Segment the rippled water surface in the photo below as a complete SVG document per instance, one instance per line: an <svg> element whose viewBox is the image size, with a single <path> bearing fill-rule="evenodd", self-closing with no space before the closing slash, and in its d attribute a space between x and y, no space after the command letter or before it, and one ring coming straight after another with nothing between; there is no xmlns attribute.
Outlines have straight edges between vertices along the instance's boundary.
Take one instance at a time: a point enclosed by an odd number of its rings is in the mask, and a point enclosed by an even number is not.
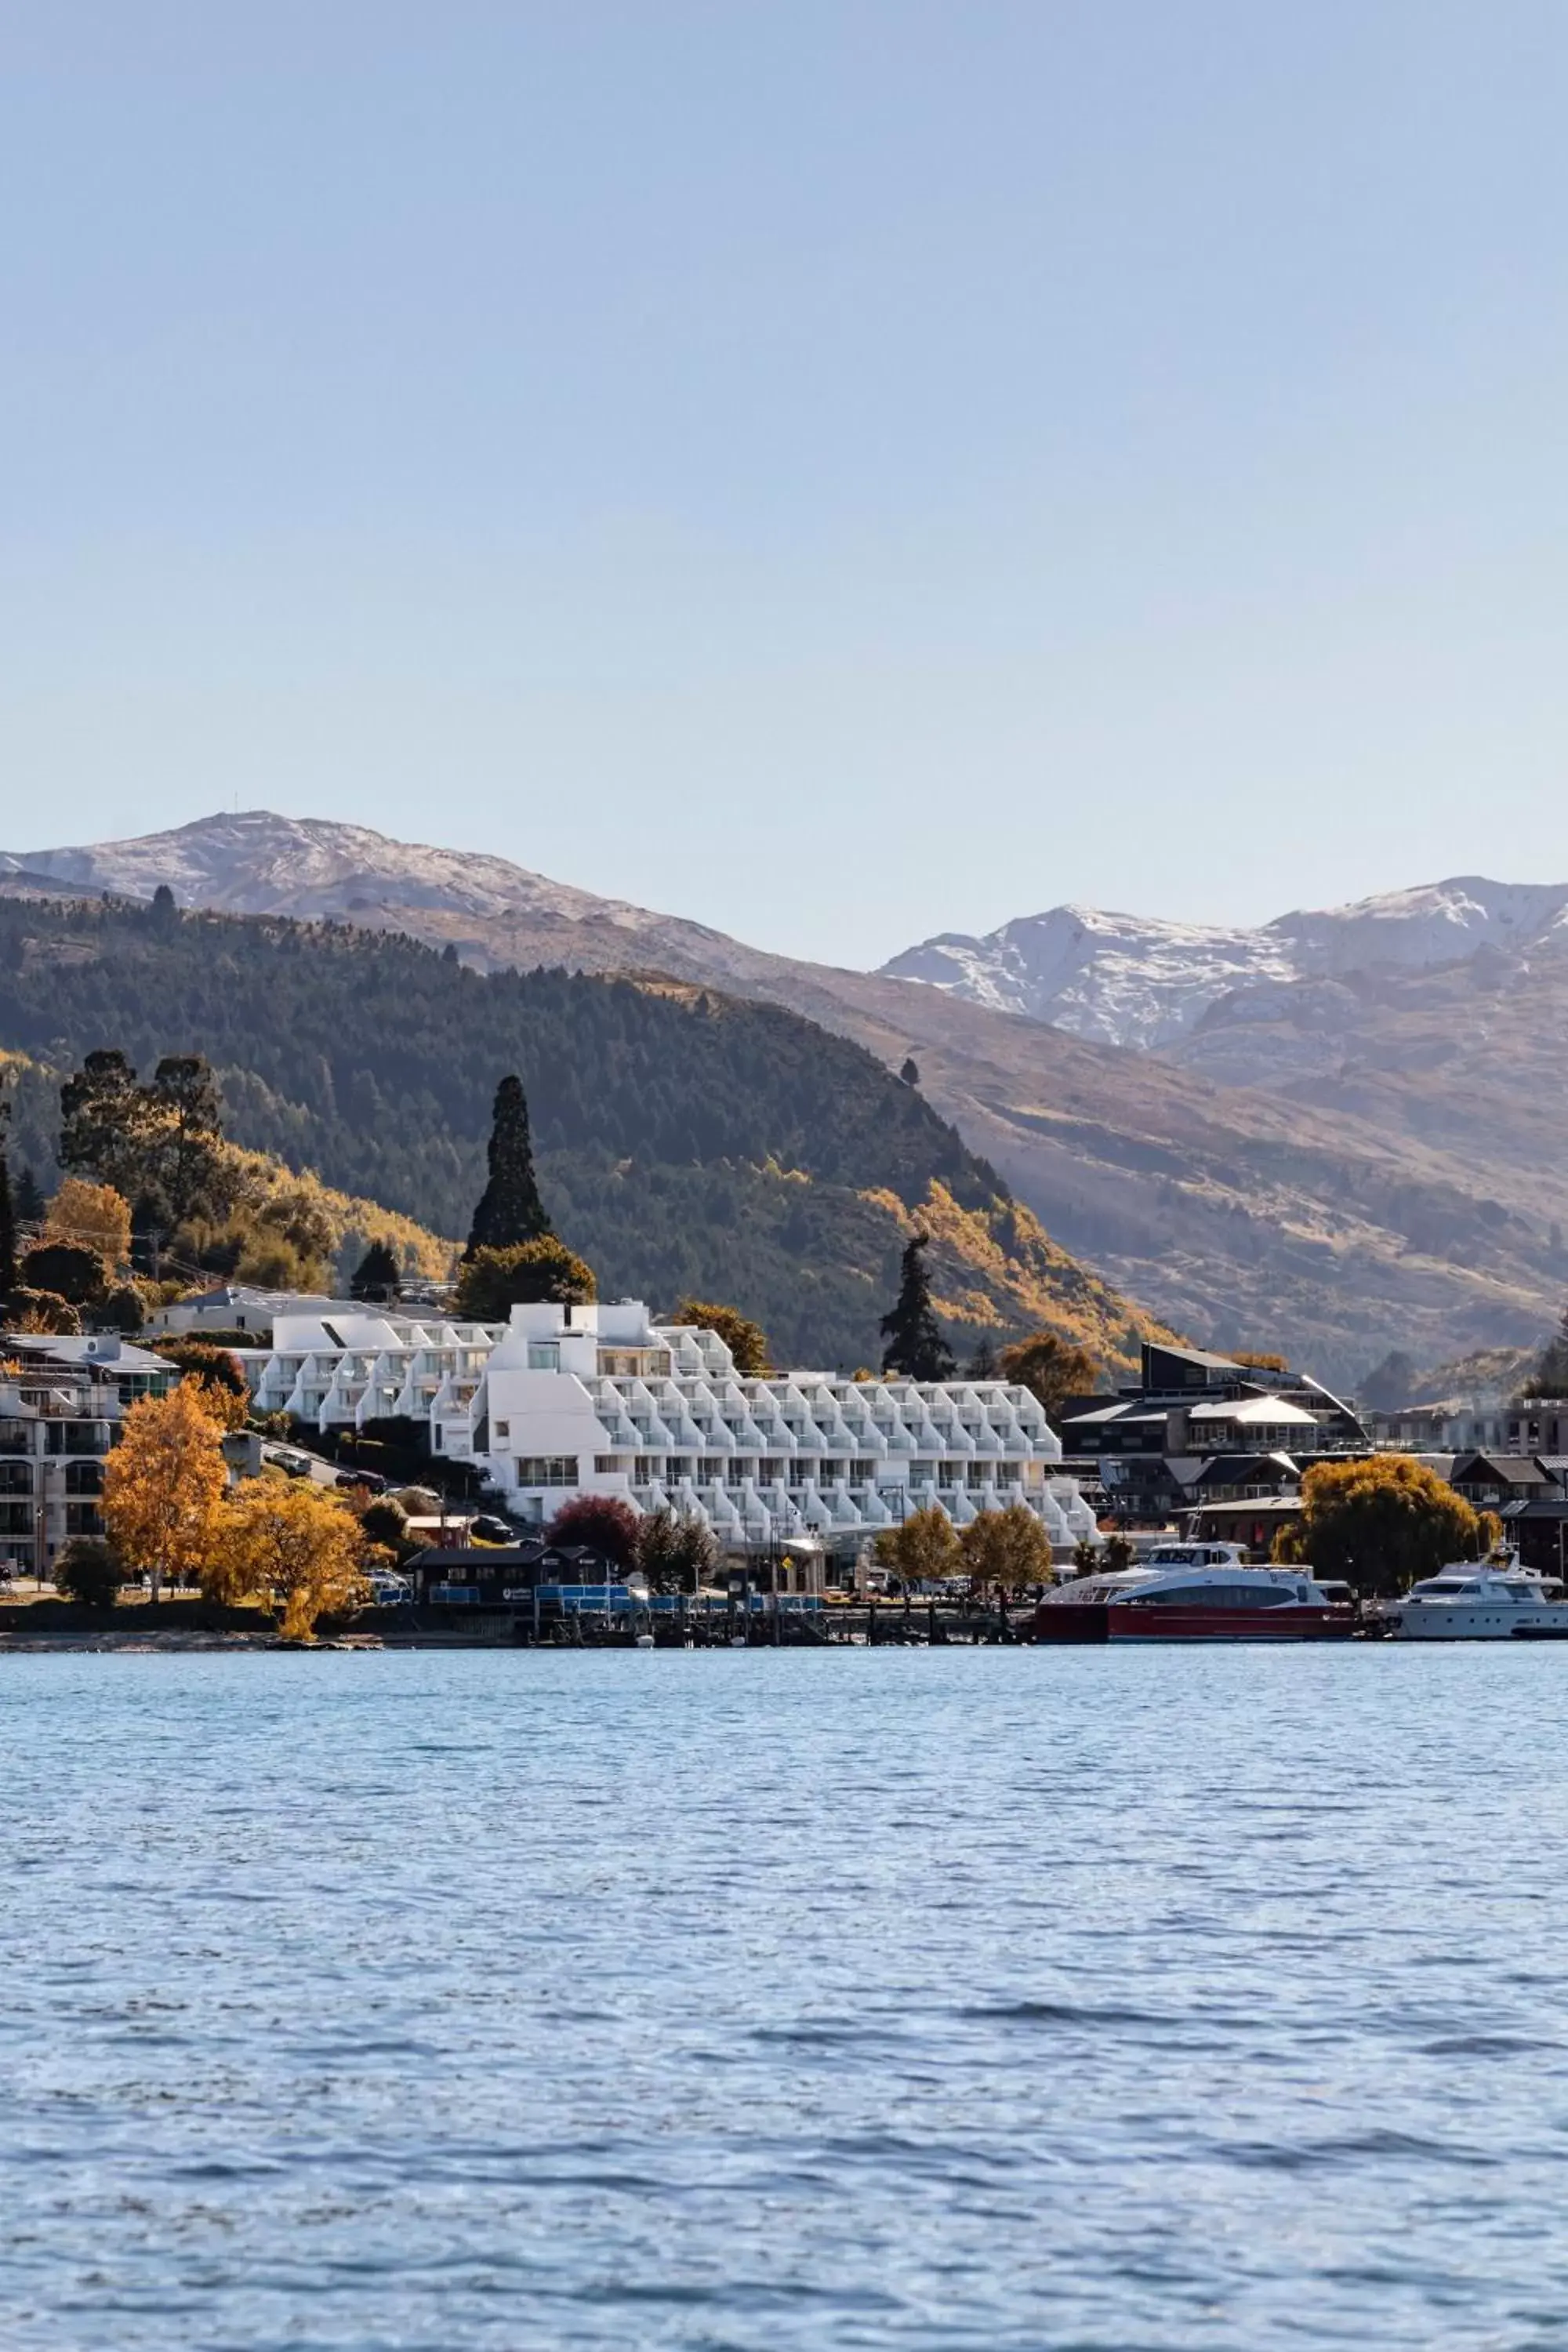
<svg viewBox="0 0 1568 2352"><path fill-rule="evenodd" d="M1568 2343L1567 1822L1560 1759L1568 1656L1550 1650L954 1652L11 1657L0 1661L6 1778L0 1980L0 2340L9 2347L356 2348L695 2347L719 2352L865 2347L1559 2347Z"/></svg>

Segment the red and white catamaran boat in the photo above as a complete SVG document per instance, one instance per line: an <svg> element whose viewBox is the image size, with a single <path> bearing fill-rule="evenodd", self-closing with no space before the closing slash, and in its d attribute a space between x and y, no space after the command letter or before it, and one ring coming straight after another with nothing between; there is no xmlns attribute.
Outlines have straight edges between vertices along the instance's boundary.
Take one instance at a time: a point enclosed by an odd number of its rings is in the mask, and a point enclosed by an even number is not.
<svg viewBox="0 0 1568 2352"><path fill-rule="evenodd" d="M1129 1640L1308 1640L1348 1637L1357 1623L1352 1589L1342 1583L1325 1583L1300 1568L1247 1565L1237 1545L1171 1541L1159 1544L1140 1564L1121 1571L1089 1574L1059 1586L1047 1594L1036 1612L1032 1637L1037 1643L1095 1643Z"/></svg>

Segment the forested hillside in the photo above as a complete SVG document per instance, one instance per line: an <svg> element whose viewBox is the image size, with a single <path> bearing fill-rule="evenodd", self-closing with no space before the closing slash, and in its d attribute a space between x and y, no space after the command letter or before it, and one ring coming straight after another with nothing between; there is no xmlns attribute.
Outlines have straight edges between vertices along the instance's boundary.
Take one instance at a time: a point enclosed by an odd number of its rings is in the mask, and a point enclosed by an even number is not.
<svg viewBox="0 0 1568 2352"><path fill-rule="evenodd" d="M873 1361L900 1244L916 1215L933 1233L935 1285L960 1353L1042 1322L1124 1358L1141 1324L1124 1301L1056 1247L922 1097L860 1047L790 1013L685 987L543 971L480 974L412 940L338 926L175 912L172 908L0 902L0 1047L28 1057L16 1091L13 1151L47 1177L53 1156L57 1079L93 1048L121 1046L140 1067L172 1051L204 1053L219 1070L230 1136L448 1234L462 1234L483 1181L483 1146L497 1078L515 1068L527 1087L544 1196L558 1231L596 1267L604 1295L635 1293L665 1307L685 1293L728 1297L762 1321L784 1356L831 1365Z"/></svg>

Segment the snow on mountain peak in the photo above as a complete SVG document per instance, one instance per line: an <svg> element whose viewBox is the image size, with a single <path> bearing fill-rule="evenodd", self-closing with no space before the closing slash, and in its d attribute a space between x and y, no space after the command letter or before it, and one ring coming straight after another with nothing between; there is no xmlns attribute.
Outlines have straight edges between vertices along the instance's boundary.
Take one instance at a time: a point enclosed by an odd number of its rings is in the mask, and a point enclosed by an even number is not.
<svg viewBox="0 0 1568 2352"><path fill-rule="evenodd" d="M177 828L118 842L47 850L0 859L0 871L47 876L81 887L143 898L165 884L179 902L236 912L284 914L303 918L349 915L384 904L445 908L485 916L520 910L573 919L589 916L637 919L639 911L543 877L500 857L397 842L367 827L252 811L204 818Z"/></svg>
<svg viewBox="0 0 1568 2352"><path fill-rule="evenodd" d="M1568 940L1568 886L1503 884L1471 876L1380 896L1330 909L1297 911L1257 929L1187 924L1069 905L1011 921L982 938L943 933L911 948L880 968L885 975L920 981L995 1009L1048 1022L1100 1042L1154 1050L1186 1036L1219 1000L1246 984L1331 979L1379 965L1418 971L1471 957L1484 947L1516 954L1554 933Z"/></svg>

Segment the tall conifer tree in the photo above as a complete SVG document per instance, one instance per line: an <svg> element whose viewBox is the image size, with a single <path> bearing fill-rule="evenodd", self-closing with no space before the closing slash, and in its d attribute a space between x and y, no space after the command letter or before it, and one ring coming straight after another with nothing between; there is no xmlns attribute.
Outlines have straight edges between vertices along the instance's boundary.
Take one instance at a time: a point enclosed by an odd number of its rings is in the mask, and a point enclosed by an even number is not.
<svg viewBox="0 0 1568 2352"><path fill-rule="evenodd" d="M891 1311L881 1319L879 1327L886 1341L881 1369L921 1381L942 1381L954 1377L954 1360L944 1340L932 1307L923 1255L930 1243L926 1234L916 1234L903 1250L900 1295Z"/></svg>
<svg viewBox="0 0 1568 2352"><path fill-rule="evenodd" d="M16 1286L16 1223L7 1160L2 1132L0 1132L0 1300L4 1300Z"/></svg>
<svg viewBox="0 0 1568 2352"><path fill-rule="evenodd" d="M351 1278L350 1290L353 1297L363 1302L396 1302L400 1289L400 1271L396 1255L384 1240L372 1242Z"/></svg>
<svg viewBox="0 0 1568 2352"><path fill-rule="evenodd" d="M527 1102L520 1077L510 1074L501 1080L494 1100L491 1134L488 1149L489 1181L475 1212L464 1257L466 1262L479 1248L505 1249L550 1235L552 1229L540 1196L534 1173Z"/></svg>

